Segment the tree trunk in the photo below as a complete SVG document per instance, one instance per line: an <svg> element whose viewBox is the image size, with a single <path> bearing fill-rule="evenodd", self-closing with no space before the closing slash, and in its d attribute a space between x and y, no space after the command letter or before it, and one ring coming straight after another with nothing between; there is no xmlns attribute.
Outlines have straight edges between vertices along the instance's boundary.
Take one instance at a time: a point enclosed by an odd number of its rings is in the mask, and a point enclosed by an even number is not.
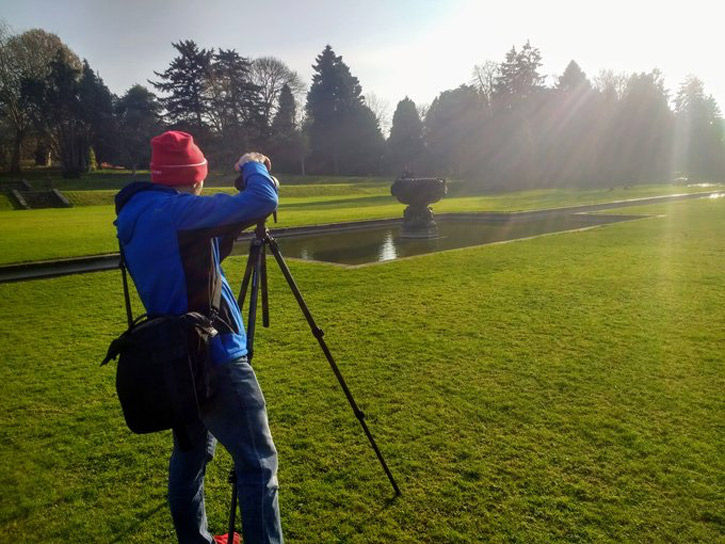
<svg viewBox="0 0 725 544"><path fill-rule="evenodd" d="M10 169L10 173L17 174L21 172L20 163L21 149L21 145L24 138L24 130L16 130L13 146L11 162Z"/></svg>
<svg viewBox="0 0 725 544"><path fill-rule="evenodd" d="M86 135L79 135L76 127L70 126L62 137L61 143L62 175L65 178L79 178L86 171L88 163L88 147L89 143Z"/></svg>
<svg viewBox="0 0 725 544"><path fill-rule="evenodd" d="M39 139L36 147L35 156L35 162L36 166L40 166L45 167L50 166L50 149L47 143L43 139Z"/></svg>

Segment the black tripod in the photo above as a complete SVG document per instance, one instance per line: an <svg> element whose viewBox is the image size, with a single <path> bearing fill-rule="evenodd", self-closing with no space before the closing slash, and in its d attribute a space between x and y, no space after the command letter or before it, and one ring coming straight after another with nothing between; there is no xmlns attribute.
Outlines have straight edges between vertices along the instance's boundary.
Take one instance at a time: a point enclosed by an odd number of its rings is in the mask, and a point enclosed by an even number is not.
<svg viewBox="0 0 725 544"><path fill-rule="evenodd" d="M270 249L296 300L310 327L313 335L317 340L351 407L385 472L397 497L401 494L400 490L379 449L366 423L364 414L358 407L323 337L325 333L316 324L288 267L281 254L276 241L270 234L263 220L256 226L252 240L238 300L239 306L242 310L251 283L247 331L247 356L250 362L253 356L253 350L258 300L260 290L262 297L262 305L263 327L269 327L269 318L266 259L267 247ZM229 528L229 540L233 536L237 494L237 485L235 473L233 469L229 477L232 484L232 499Z"/></svg>

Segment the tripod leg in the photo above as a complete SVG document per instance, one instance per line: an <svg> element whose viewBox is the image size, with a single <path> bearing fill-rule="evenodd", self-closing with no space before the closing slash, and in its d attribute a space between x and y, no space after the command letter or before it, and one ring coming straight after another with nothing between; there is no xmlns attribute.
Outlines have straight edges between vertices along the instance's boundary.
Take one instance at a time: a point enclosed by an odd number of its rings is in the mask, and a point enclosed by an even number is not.
<svg viewBox="0 0 725 544"><path fill-rule="evenodd" d="M260 269L265 258L264 244L257 239L252 241L238 300L240 311L243 307L249 285L251 280L251 288L247 330L247 357L250 363L253 355L253 348L259 287ZM236 467L233 467L229 475L229 481L232 485L232 495L227 536L227 544L233 544L238 488L236 473ZM266 282L266 269L264 278Z"/></svg>
<svg viewBox="0 0 725 544"><path fill-rule="evenodd" d="M253 353L253 347L256 328L256 319L257 307L260 283L261 269L261 259L264 259L261 250L256 253L251 276L251 288L247 330L247 357L251 364Z"/></svg>
<svg viewBox="0 0 725 544"><path fill-rule="evenodd" d="M261 250L260 275L261 285L262 307L263 326L268 329L270 325L269 315L268 288L266 258L266 244L263 244Z"/></svg>
<svg viewBox="0 0 725 544"><path fill-rule="evenodd" d="M232 485L232 496L228 528L227 543L231 544L233 541L235 525L235 519L237 504L237 495L238 487L235 466L229 474L229 481Z"/></svg>
<svg viewBox="0 0 725 544"><path fill-rule="evenodd" d="M253 239L250 244L250 248L248 256L244 275L242 281L240 291L237 302L241 311L244 305L245 300L250 279L255 264L257 260L257 255L260 250L261 245L257 239Z"/></svg>
<svg viewBox="0 0 725 544"><path fill-rule="evenodd" d="M365 421L364 414L358 407L343 377L338 368L330 351L323 338L324 332L316 324L288 267L281 254L277 243L271 236L267 236L266 240L297 302L332 369L355 415L363 429L396 494L401 495L400 490L379 449Z"/></svg>

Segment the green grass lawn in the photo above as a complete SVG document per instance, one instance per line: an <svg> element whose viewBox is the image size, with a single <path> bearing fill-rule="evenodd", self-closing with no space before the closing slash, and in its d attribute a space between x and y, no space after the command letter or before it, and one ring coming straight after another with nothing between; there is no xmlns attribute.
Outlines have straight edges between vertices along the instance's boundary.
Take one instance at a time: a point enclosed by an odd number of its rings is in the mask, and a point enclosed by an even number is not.
<svg viewBox="0 0 725 544"><path fill-rule="evenodd" d="M286 538L289 543L539 543L562 542L713 543L725 540L725 293L722 274L725 261L725 198L628 208L627 213L656 214L649 219L510 243L460 250L353 269L293 261L292 270L402 490L402 497L391 501L392 490L276 267L270 268L271 329L258 329L255 367L266 395L272 429L280 454L280 501ZM0 327L4 358L0 371L0 409L3 419L0 453L0 542L129 542L171 542L173 529L165 502L166 468L170 447L168 434L137 436L126 430L115 395L113 368L97 368L109 341L125 324L120 273L107 272L0 286L4 315ZM224 532L229 498L228 456L221 451L208 471L207 504L212 530ZM245 260L234 257L225 267L237 288Z"/></svg>
<svg viewBox="0 0 725 544"><path fill-rule="evenodd" d="M117 250L113 222L116 212L111 204L115 191L105 190L67 191L68 198L80 206L68 209L23 210L0 213L0 264L113 252ZM278 227L401 217L404 207L390 195L389 183L370 178L343 181L342 178L313 178L314 183L306 185L294 184L282 186ZM627 188L589 190L579 189L552 189L488 195L452 196L432 205L435 212L515 211L596 203L666 194L709 190L704 188L667 185L644 185ZM207 193L230 189L211 187Z"/></svg>

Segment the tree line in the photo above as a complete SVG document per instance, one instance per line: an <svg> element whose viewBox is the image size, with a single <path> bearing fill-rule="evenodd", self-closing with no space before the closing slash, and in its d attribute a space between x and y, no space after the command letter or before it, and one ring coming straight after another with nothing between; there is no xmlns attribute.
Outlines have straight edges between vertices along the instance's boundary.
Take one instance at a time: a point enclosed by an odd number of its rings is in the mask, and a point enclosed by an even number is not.
<svg viewBox="0 0 725 544"><path fill-rule="evenodd" d="M417 105L407 97L397 103L388 137L383 136L381 112L370 94L367 100L359 81L329 44L316 58L309 87L282 60L272 57L246 58L233 49L205 49L188 39L172 44L177 56L147 84L133 86L122 96L113 95L87 61L82 60L55 35L36 29L14 35L0 28L0 161L12 172L19 172L23 159L33 158L38 165L58 160L64 176L78 176L101 163L122 165L134 170L148 167L150 137L165 129L187 130L200 142L212 165L231 164L241 149L256 148L274 157L275 169L282 172L348 175L394 175L404 172L462 178L486 188L517 188L551 186L600 186L667 181L679 176L705 181L725 178L724 122L716 101L705 93L703 82L693 75L686 78L671 98L659 71L626 75L604 70L591 81L573 60L551 86L541 74L541 52L529 43L511 48L501 62L487 61L474 67L470 81L440 93L429 106Z"/></svg>

